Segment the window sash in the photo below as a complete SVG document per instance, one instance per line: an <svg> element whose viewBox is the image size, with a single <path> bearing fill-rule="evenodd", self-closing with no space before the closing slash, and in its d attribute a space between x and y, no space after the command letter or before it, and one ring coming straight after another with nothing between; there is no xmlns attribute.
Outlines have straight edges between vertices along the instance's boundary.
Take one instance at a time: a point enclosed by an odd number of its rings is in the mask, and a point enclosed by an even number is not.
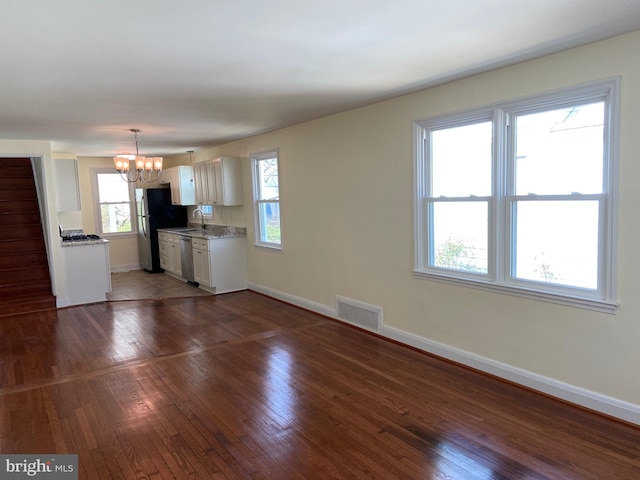
<svg viewBox="0 0 640 480"><path fill-rule="evenodd" d="M451 271L455 271L459 275L474 277L482 277L493 278L495 275L492 266L493 254L491 250L491 234L492 230L491 226L494 222L493 217L493 198L489 196L479 197L471 196L469 197L438 197L425 199L425 210L427 217L427 231L428 239L425 245L426 250L427 264L429 268L441 270L444 272ZM472 267L473 262L468 262L469 268L465 269L457 268L446 268L437 264L437 256L440 252L436 245L435 235L437 230L434 223L436 220L435 209L437 205L456 204L460 203L471 204L486 205L487 217L487 230L486 234L487 258L487 267L486 271L476 269ZM472 245L468 245L463 248L474 249Z"/></svg>
<svg viewBox="0 0 640 480"><path fill-rule="evenodd" d="M507 230L509 237L506 254L509 259L503 276L508 282L524 286L531 285L538 289L553 291L564 291L568 294L579 291L581 295L592 295L600 291L604 280L602 274L606 267L604 259L606 255L604 237L604 228L606 209L606 194L593 194L589 195L571 194L573 195L517 196L508 196L506 200L508 216ZM518 267L517 253L519 248L517 236L518 218L517 211L518 205L535 204L548 204L552 202L556 203L575 204L590 202L597 204L597 218L595 227L597 231L595 240L597 244L596 256L596 286L592 288L583 287L576 285L565 284L551 281L545 282L524 278L516 274Z"/></svg>

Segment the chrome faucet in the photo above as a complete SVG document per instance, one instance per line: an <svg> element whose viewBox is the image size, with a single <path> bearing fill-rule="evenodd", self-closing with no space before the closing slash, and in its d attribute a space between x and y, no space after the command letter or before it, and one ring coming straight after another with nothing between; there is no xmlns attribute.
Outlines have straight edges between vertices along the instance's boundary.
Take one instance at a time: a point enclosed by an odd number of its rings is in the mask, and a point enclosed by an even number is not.
<svg viewBox="0 0 640 480"><path fill-rule="evenodd" d="M196 217L196 213L199 212L201 216L202 228L203 229L205 229L204 213L202 209L198 207L198 208L195 209L192 214L192 218L194 218Z"/></svg>

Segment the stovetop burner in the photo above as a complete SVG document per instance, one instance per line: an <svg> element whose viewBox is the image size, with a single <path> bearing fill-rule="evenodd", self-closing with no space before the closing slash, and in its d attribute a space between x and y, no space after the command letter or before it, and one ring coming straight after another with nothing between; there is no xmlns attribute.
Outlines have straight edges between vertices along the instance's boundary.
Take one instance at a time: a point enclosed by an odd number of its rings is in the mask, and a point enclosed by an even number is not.
<svg viewBox="0 0 640 480"><path fill-rule="evenodd" d="M66 242L94 240L98 240L102 239L99 236L91 234L83 234L79 235L67 236L62 236L62 240Z"/></svg>

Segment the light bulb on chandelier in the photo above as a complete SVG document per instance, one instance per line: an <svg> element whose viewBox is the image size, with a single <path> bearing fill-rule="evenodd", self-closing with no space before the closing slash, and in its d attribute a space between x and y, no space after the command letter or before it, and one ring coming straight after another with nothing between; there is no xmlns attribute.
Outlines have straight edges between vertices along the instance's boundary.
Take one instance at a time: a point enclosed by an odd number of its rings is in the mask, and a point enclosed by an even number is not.
<svg viewBox="0 0 640 480"><path fill-rule="evenodd" d="M120 174L123 180L132 183L139 181L146 182L156 182L162 169L163 157L147 157L139 155L138 144L138 134L142 131L139 129L129 129L135 135L136 155L118 155L112 158L116 169ZM135 169L130 168L130 162L135 163ZM155 171L155 177L152 175Z"/></svg>

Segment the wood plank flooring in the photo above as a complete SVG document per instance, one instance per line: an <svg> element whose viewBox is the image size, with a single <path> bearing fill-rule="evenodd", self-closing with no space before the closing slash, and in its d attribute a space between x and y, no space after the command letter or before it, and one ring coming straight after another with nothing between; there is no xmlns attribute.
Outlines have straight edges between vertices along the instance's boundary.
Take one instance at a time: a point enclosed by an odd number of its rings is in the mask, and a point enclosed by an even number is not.
<svg viewBox="0 0 640 480"><path fill-rule="evenodd" d="M6 317L0 322L0 453L79 453L79 479L443 479L484 480L509 479L640 479L640 429L578 409L446 362L250 291L225 295L105 303Z"/></svg>

